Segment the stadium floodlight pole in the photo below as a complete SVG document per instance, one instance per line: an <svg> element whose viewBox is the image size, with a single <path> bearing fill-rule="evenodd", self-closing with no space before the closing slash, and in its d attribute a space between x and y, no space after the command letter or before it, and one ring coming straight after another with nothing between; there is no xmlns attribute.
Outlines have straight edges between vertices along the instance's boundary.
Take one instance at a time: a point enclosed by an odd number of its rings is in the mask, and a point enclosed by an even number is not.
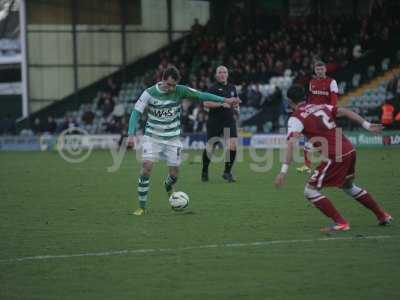
<svg viewBox="0 0 400 300"><path fill-rule="evenodd" d="M24 118L29 115L29 105L28 101L29 97L28 90L28 66L27 43L27 22L26 15L27 17L26 10L26 0L19 0L19 17L20 33L21 55L21 71L22 103L22 117Z"/></svg>

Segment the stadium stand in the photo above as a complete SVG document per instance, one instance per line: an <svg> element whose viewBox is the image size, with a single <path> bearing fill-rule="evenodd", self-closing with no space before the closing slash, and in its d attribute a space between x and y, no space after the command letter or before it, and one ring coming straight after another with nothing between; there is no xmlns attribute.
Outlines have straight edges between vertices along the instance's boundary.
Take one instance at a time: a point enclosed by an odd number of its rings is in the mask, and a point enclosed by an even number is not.
<svg viewBox="0 0 400 300"><path fill-rule="evenodd" d="M79 126L91 133L116 133L126 131L128 116L137 98L146 86L159 80L163 69L170 64L176 65L182 73L184 83L201 90L206 90L211 82L215 68L220 64L226 64L231 70L230 78L237 85L243 104L241 109L240 120L245 130L253 132L276 132L283 126L286 117L284 104L285 90L294 82L306 84L311 76L313 59L318 58L327 62L328 72L337 79L342 95L399 63L400 56L395 54L396 47L392 47L400 26L398 17L372 13L369 17L354 18L349 16L329 17L321 19L311 17L302 21L292 20L276 24L269 29L247 28L238 14L229 27L238 29L227 32L215 33L211 27L194 24L192 34L174 44L130 66L131 70L135 69L135 73L124 71L130 79L117 84L112 83L121 81L121 74L116 74L113 79L102 81L74 97L60 112L53 108L61 107L59 103L32 116L29 123L33 133L48 131L48 117L56 123L56 133L71 126ZM198 123L203 124L207 116L202 107L195 104L187 104L183 114L187 119L184 128L185 133L202 130ZM348 106L358 108L369 108L383 101L385 82L379 84L379 92L372 103L370 95L375 92L370 91L359 101L352 98ZM274 92L278 93L278 103L272 111L270 105L273 101ZM380 64L386 67L375 67Z"/></svg>
<svg viewBox="0 0 400 300"><path fill-rule="evenodd" d="M347 95L342 104L364 116L370 121L381 122L381 116L382 106L386 103L392 103L394 110L393 115L396 116L400 111L400 90L397 86L400 78L400 67L396 67L375 78L366 84L361 86L357 89ZM390 129L400 129L397 122L391 126L387 127ZM394 123L393 119L392 123Z"/></svg>

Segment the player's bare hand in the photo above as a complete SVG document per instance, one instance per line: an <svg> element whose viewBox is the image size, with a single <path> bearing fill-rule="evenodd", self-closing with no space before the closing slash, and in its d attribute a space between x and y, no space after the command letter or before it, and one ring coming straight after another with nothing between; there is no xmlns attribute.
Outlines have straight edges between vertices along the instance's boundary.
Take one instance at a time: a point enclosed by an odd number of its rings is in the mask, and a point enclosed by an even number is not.
<svg viewBox="0 0 400 300"><path fill-rule="evenodd" d="M370 126L369 131L375 134L379 134L383 129L384 128L382 124L378 124L372 123Z"/></svg>
<svg viewBox="0 0 400 300"><path fill-rule="evenodd" d="M275 186L279 188L280 187L284 184L284 181L286 174L281 172L276 176L275 181Z"/></svg>
<svg viewBox="0 0 400 300"><path fill-rule="evenodd" d="M127 146L130 147L134 148L135 144L135 136L128 136L127 139Z"/></svg>
<svg viewBox="0 0 400 300"><path fill-rule="evenodd" d="M236 100L237 98L237 102L233 103L232 106L233 108L238 109L239 109L240 103L243 101L239 100L241 99L237 97Z"/></svg>
<svg viewBox="0 0 400 300"><path fill-rule="evenodd" d="M227 103L223 103L222 107L225 108L232 108L230 107L232 106Z"/></svg>
<svg viewBox="0 0 400 300"><path fill-rule="evenodd" d="M238 105L242 102L241 101L239 98L235 97L231 97L229 98L225 98L224 102L230 105L231 106L235 107L240 106Z"/></svg>

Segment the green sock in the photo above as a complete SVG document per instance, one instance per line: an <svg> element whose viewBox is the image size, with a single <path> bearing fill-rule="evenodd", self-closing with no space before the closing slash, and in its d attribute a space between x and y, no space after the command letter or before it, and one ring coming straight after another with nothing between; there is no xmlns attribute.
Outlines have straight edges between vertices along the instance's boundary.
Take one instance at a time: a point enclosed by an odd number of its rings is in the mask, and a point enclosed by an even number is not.
<svg viewBox="0 0 400 300"><path fill-rule="evenodd" d="M138 193L139 207L144 209L146 206L148 193L149 189L149 185L150 181L148 176L144 176L142 174L139 178L138 189Z"/></svg>
<svg viewBox="0 0 400 300"><path fill-rule="evenodd" d="M168 175L164 182L165 188L167 192L167 193L171 192L172 189L174 184L177 182L177 177L169 175Z"/></svg>

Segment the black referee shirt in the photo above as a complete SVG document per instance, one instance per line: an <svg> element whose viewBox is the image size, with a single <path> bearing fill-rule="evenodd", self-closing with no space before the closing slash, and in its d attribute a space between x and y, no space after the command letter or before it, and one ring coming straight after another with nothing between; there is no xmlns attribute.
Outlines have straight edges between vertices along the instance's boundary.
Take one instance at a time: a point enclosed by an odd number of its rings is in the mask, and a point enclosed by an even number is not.
<svg viewBox="0 0 400 300"><path fill-rule="evenodd" d="M235 109L231 108L217 107L219 108L209 108L209 121L234 121L234 110ZM227 98L233 97L237 97L237 93L236 88L233 84L228 83L227 85L221 84L223 83L216 82L209 88L209 92L213 94Z"/></svg>

